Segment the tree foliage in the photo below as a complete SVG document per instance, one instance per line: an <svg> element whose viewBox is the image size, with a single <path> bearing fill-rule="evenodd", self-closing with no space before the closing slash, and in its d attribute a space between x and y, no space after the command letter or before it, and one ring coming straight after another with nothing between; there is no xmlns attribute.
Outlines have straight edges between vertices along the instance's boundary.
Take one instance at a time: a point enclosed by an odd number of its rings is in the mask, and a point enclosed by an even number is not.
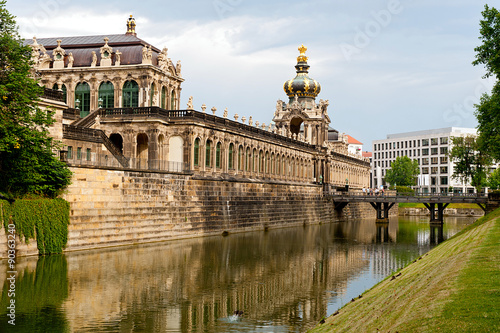
<svg viewBox="0 0 500 333"><path fill-rule="evenodd" d="M490 156L479 149L481 146L481 139L473 136L466 136L464 137L452 137L452 148L448 154L452 162L455 162L452 178L459 180L464 184L469 183L476 188L479 193L486 184L488 166L492 163Z"/></svg>
<svg viewBox="0 0 500 333"><path fill-rule="evenodd" d="M495 190L500 189L500 168L498 168L495 170L488 176L487 185L489 188Z"/></svg>
<svg viewBox="0 0 500 333"><path fill-rule="evenodd" d="M15 19L6 9L6 1L2 0L0 4L0 173L0 191L17 196L33 193L50 196L54 196L70 183L71 173L65 164L57 159L54 153L58 146L49 135L48 128L54 123L53 114L39 109L37 102L43 91L31 74L31 47L23 45L23 41L18 34Z"/></svg>
<svg viewBox="0 0 500 333"><path fill-rule="evenodd" d="M395 161L391 163L391 169L387 170L385 180L392 185L405 186L410 186L415 185L416 181L416 177L419 173L419 166L417 160L412 160L406 156L400 156L402 157L397 157Z"/></svg>
<svg viewBox="0 0 500 333"><path fill-rule="evenodd" d="M476 58L473 62L473 65L484 65L486 70L486 77L494 76L497 80L492 90L491 95L485 93L481 98L480 102L476 107L476 115L478 122L478 128L481 146L478 148L483 152L488 154L496 160L500 162L500 86L498 80L500 76L500 12L493 7L489 8L487 4L482 14L484 19L480 21L480 39L483 43L474 49L476 52Z"/></svg>

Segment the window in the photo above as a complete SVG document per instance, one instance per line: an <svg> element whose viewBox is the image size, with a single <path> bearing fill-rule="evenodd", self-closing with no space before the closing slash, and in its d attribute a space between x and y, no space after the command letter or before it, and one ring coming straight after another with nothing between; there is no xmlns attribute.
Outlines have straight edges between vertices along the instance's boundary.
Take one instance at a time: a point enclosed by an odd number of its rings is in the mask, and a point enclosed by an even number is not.
<svg viewBox="0 0 500 333"><path fill-rule="evenodd" d="M431 145L437 145L438 143L438 139L436 138L431 138Z"/></svg>
<svg viewBox="0 0 500 333"><path fill-rule="evenodd" d="M219 141L216 146L216 168L221 168L221 144Z"/></svg>
<svg viewBox="0 0 500 333"><path fill-rule="evenodd" d="M155 95L155 90L156 88L154 83L152 83L150 87L150 91L149 106L156 106L154 105L153 104L153 103Z"/></svg>
<svg viewBox="0 0 500 333"><path fill-rule="evenodd" d="M67 149L68 153L67 151L67 157L68 159L72 159L73 157L73 148L72 146L68 146Z"/></svg>
<svg viewBox="0 0 500 333"><path fill-rule="evenodd" d="M245 164L245 171L250 171L251 152L249 146L246 151Z"/></svg>
<svg viewBox="0 0 500 333"><path fill-rule="evenodd" d="M211 141L207 139L206 144L205 161L205 165L206 167L210 167L211 165Z"/></svg>
<svg viewBox="0 0 500 333"><path fill-rule="evenodd" d="M234 169L233 157L234 153L233 154L234 149L234 145L232 142L229 146L228 157L228 169Z"/></svg>
<svg viewBox="0 0 500 333"><path fill-rule="evenodd" d="M194 166L199 166L199 153L200 139L198 138L196 138L194 144Z"/></svg>
<svg viewBox="0 0 500 333"><path fill-rule="evenodd" d="M440 177L441 186L442 185L448 185L448 177L444 176L442 177Z"/></svg>
<svg viewBox="0 0 500 333"><path fill-rule="evenodd" d="M67 89L65 85L63 84L62 84L60 92L61 90L63 94L63 100L66 104L67 102ZM52 88L54 90L59 90L58 84L56 83L55 83Z"/></svg>
<svg viewBox="0 0 500 333"><path fill-rule="evenodd" d="M447 154L448 152L448 147L440 147L440 154Z"/></svg>
<svg viewBox="0 0 500 333"><path fill-rule="evenodd" d="M164 87L162 87L161 92L161 108L165 109L166 107L166 88Z"/></svg>
<svg viewBox="0 0 500 333"><path fill-rule="evenodd" d="M79 160L81 159L81 155L82 149L83 148L79 147L77 149L77 159Z"/></svg>
<svg viewBox="0 0 500 333"><path fill-rule="evenodd" d="M429 150L428 148L424 148L423 150L422 148L422 156L426 156L429 155Z"/></svg>
<svg viewBox="0 0 500 333"><path fill-rule="evenodd" d="M98 95L100 107L105 108L114 108L114 87L112 83L108 81L101 83L101 84L99 88ZM101 103L102 100L102 105Z"/></svg>
<svg viewBox="0 0 500 333"><path fill-rule="evenodd" d="M431 174L437 174L438 172L438 167L431 167Z"/></svg>
<svg viewBox="0 0 500 333"><path fill-rule="evenodd" d="M397 147L399 150L400 146L400 143L398 141L397 143Z"/></svg>
<svg viewBox="0 0 500 333"><path fill-rule="evenodd" d="M429 172L429 168L427 167L423 167L422 170L422 174L428 174Z"/></svg>
<svg viewBox="0 0 500 333"><path fill-rule="evenodd" d="M431 164L438 164L438 158L436 157L432 157L431 160Z"/></svg>
<svg viewBox="0 0 500 333"><path fill-rule="evenodd" d="M88 148L86 150L86 159L87 161L91 161L91 150L92 149Z"/></svg>
<svg viewBox="0 0 500 333"><path fill-rule="evenodd" d="M422 158L422 165L428 165L429 163L429 158Z"/></svg>
<svg viewBox="0 0 500 333"><path fill-rule="evenodd" d="M448 163L448 157L446 156L444 157L440 157L440 163L443 164Z"/></svg>
<svg viewBox="0 0 500 333"><path fill-rule="evenodd" d="M431 148L431 155L437 155L438 153L438 148L437 147L435 148Z"/></svg>
<svg viewBox="0 0 500 333"><path fill-rule="evenodd" d="M405 148L408 148L408 141L405 141Z"/></svg>
<svg viewBox="0 0 500 333"><path fill-rule="evenodd" d="M448 173L448 168L447 166L444 166L440 167L440 172L441 174L445 174Z"/></svg>
<svg viewBox="0 0 500 333"><path fill-rule="evenodd" d="M171 93L170 109L173 110L177 109L176 108L176 105L175 90L172 90Z"/></svg>
<svg viewBox="0 0 500 333"><path fill-rule="evenodd" d="M422 146L428 146L429 144L429 139L422 139Z"/></svg>
<svg viewBox="0 0 500 333"><path fill-rule="evenodd" d="M138 101L139 89L138 85L135 81L131 80L126 82L125 83L123 87L123 107L138 107Z"/></svg>
<svg viewBox="0 0 500 333"><path fill-rule="evenodd" d="M441 137L440 140L440 144L447 144L448 142L448 137Z"/></svg>
<svg viewBox="0 0 500 333"><path fill-rule="evenodd" d="M75 89L75 106L76 108L78 103L79 104L80 116L82 118L86 116L90 113L90 87L88 83L84 82L81 83L78 83Z"/></svg>
<svg viewBox="0 0 500 333"><path fill-rule="evenodd" d="M385 148L387 151L388 147L388 143L385 143Z"/></svg>

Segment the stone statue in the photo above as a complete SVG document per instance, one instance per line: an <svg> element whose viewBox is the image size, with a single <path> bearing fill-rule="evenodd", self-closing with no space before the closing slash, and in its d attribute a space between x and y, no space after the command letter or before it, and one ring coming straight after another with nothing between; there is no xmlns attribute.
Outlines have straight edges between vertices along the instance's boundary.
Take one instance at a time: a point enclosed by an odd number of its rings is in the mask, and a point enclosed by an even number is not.
<svg viewBox="0 0 500 333"><path fill-rule="evenodd" d="M251 115L249 118L249 125L252 126L253 126L253 122L252 117Z"/></svg>
<svg viewBox="0 0 500 333"><path fill-rule="evenodd" d="M142 58L144 63L144 60L147 60L148 57L147 52L148 54L148 50L147 46L144 46L142 49Z"/></svg>
<svg viewBox="0 0 500 333"><path fill-rule="evenodd" d="M204 102L201 107L203 113L204 111L205 113L206 108L206 104Z"/></svg>
<svg viewBox="0 0 500 333"><path fill-rule="evenodd" d="M244 125L246 121L246 117L244 115L241 119L241 120Z"/></svg>
<svg viewBox="0 0 500 333"><path fill-rule="evenodd" d="M168 67L168 48L164 47L161 53L159 54L158 55L158 65L160 68L161 69L165 71Z"/></svg>
<svg viewBox="0 0 500 333"><path fill-rule="evenodd" d="M151 105L156 106L158 105L158 96L159 95L155 94L153 96L153 104Z"/></svg>
<svg viewBox="0 0 500 333"><path fill-rule="evenodd" d="M276 105L276 109L274 115L276 118L279 114L279 112L283 111L283 102L282 100L278 100Z"/></svg>
<svg viewBox="0 0 500 333"><path fill-rule="evenodd" d="M226 107L224 110L223 117L226 118L228 117L228 110Z"/></svg>
<svg viewBox="0 0 500 333"><path fill-rule="evenodd" d="M121 62L121 54L122 54L118 49L115 53L115 66L119 66Z"/></svg>
<svg viewBox="0 0 500 333"><path fill-rule="evenodd" d="M70 52L68 56L68 64L67 68L71 68L73 67L74 59L72 52Z"/></svg>
<svg viewBox="0 0 500 333"><path fill-rule="evenodd" d="M192 110L194 109L193 102L193 96L190 96L188 100L187 107L188 110Z"/></svg>
<svg viewBox="0 0 500 333"><path fill-rule="evenodd" d="M259 121L256 121L255 124L255 125L258 129L259 125Z"/></svg>
<svg viewBox="0 0 500 333"><path fill-rule="evenodd" d="M147 58L148 60L152 60L152 52L151 45L149 45L147 49Z"/></svg>
<svg viewBox="0 0 500 333"><path fill-rule="evenodd" d="M92 51L92 60L91 67L95 67L97 63L97 56L95 51Z"/></svg>
<svg viewBox="0 0 500 333"><path fill-rule="evenodd" d="M176 72L179 77L181 76L181 60L178 60L176 66Z"/></svg>

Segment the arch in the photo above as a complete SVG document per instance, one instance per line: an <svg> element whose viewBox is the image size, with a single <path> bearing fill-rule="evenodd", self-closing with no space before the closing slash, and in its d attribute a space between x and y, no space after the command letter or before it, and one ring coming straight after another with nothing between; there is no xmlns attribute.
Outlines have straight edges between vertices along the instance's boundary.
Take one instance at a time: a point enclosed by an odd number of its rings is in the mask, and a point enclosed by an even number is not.
<svg viewBox="0 0 500 333"><path fill-rule="evenodd" d="M256 172L257 171L258 163L258 157L257 150L255 147L253 150L252 167L252 172Z"/></svg>
<svg viewBox="0 0 500 333"><path fill-rule="evenodd" d="M75 105L76 107L78 102L79 103L80 115L82 118L86 116L90 113L90 87L88 83L86 82L81 82L79 83L78 83L75 89Z"/></svg>
<svg viewBox="0 0 500 333"><path fill-rule="evenodd" d="M260 150L259 153L258 170L259 173L263 174L264 172L264 163L265 163L264 159L264 155L263 150Z"/></svg>
<svg viewBox="0 0 500 333"><path fill-rule="evenodd" d="M182 165L184 161L183 159L184 145L184 141L182 137L180 136L173 136L169 138L169 159L168 157L169 162L175 170L182 170Z"/></svg>
<svg viewBox="0 0 500 333"><path fill-rule="evenodd" d="M270 152L266 151L265 156L265 161L264 172L267 174L271 173L268 171L270 171L269 164L270 163L269 158L269 153Z"/></svg>
<svg viewBox="0 0 500 333"><path fill-rule="evenodd" d="M109 138L114 145L119 149L122 154L123 154L123 139L121 135L117 133L112 133L109 137Z"/></svg>
<svg viewBox="0 0 500 333"><path fill-rule="evenodd" d="M171 95L170 108L171 110L175 110L176 108L176 102L175 91L173 88L171 91Z"/></svg>
<svg viewBox="0 0 500 333"><path fill-rule="evenodd" d="M123 107L138 107L139 95L139 87L136 81L132 80L131 80L124 82L123 89L123 104L122 102Z"/></svg>
<svg viewBox="0 0 500 333"><path fill-rule="evenodd" d="M296 116L292 118L290 122L290 131L292 134L296 134L298 136L300 132L300 128L303 122L303 118L299 117Z"/></svg>
<svg viewBox="0 0 500 333"><path fill-rule="evenodd" d="M98 94L98 99L103 101L102 102L102 108L114 108L114 85L109 81L105 81L107 82L102 82L99 87Z"/></svg>
<svg viewBox="0 0 500 333"><path fill-rule="evenodd" d="M244 156L243 147L241 144L238 149L238 170L243 171L244 167Z"/></svg>
<svg viewBox="0 0 500 333"><path fill-rule="evenodd" d="M161 103L160 107L164 109L166 108L166 89L164 85L161 90Z"/></svg>
<svg viewBox="0 0 500 333"><path fill-rule="evenodd" d="M222 164L222 146L221 142L218 142L216 145L216 153L215 164L216 168L220 169Z"/></svg>
<svg viewBox="0 0 500 333"><path fill-rule="evenodd" d="M232 170L233 168L234 170L234 144L232 143L229 144L228 155L228 169Z"/></svg>
<svg viewBox="0 0 500 333"><path fill-rule="evenodd" d="M149 153L148 148L148 137L145 133L141 133L137 135L136 152L136 166L139 168L146 168L148 164L148 157Z"/></svg>
<svg viewBox="0 0 500 333"><path fill-rule="evenodd" d="M245 171L251 171L250 167L251 165L251 151L250 147L247 147L246 151L245 164Z"/></svg>
<svg viewBox="0 0 500 333"><path fill-rule="evenodd" d="M211 140L207 140L206 142L205 151L205 165L206 167L210 167L211 165L211 146L212 142Z"/></svg>
<svg viewBox="0 0 500 333"><path fill-rule="evenodd" d="M198 138L196 138L194 142L194 149L193 162L194 166L199 166L200 148L200 139Z"/></svg>

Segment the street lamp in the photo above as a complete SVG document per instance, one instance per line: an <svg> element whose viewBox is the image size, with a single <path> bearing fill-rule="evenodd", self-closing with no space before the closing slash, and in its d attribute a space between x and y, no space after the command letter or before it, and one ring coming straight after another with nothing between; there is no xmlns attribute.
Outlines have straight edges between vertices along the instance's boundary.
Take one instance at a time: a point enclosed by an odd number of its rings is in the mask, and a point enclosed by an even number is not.
<svg viewBox="0 0 500 333"><path fill-rule="evenodd" d="M103 100L102 97L99 97L98 102L98 107L101 108L102 108L103 104Z"/></svg>
<svg viewBox="0 0 500 333"><path fill-rule="evenodd" d="M75 105L76 109L79 109L80 105L80 100L77 98L75 102Z"/></svg>

